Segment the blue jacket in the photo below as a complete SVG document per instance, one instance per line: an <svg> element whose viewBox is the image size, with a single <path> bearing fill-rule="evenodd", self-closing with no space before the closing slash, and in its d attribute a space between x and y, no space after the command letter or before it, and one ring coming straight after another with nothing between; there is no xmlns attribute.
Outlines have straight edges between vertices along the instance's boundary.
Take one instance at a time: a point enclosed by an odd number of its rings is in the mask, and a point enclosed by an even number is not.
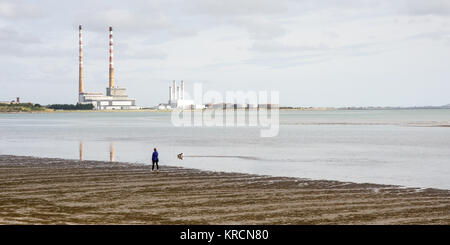
<svg viewBox="0 0 450 245"><path fill-rule="evenodd" d="M156 151L154 151L152 155L152 161L159 161L158 158L158 152Z"/></svg>

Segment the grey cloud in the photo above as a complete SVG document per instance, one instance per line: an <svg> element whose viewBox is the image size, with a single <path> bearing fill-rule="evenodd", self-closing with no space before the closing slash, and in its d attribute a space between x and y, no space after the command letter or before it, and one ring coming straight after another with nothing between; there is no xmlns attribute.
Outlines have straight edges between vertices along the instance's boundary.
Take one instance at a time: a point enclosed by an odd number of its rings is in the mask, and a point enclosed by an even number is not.
<svg viewBox="0 0 450 245"><path fill-rule="evenodd" d="M285 56L268 57L260 58L247 59L242 62L244 64L249 64L262 66L275 69L280 68L285 68L299 66L312 64L321 63L331 60L333 57L323 53L319 54L303 55L295 55L287 57Z"/></svg>
<svg viewBox="0 0 450 245"><path fill-rule="evenodd" d="M334 47L328 46L324 44L320 44L316 46L297 46L287 45L272 41L267 42L256 42L250 50L259 54L258 58L248 59L244 63L250 64L255 64L273 68L280 68L305 65L325 62L333 59L339 56L365 56L377 54L387 51L381 47L380 43L363 43Z"/></svg>
<svg viewBox="0 0 450 245"><path fill-rule="evenodd" d="M0 18L11 19L24 19L37 18L44 17L46 12L45 13L44 9L34 3L26 3L18 1L0 1Z"/></svg>
<svg viewBox="0 0 450 245"><path fill-rule="evenodd" d="M183 14L177 15L175 10L165 10L157 11L154 9L140 9L138 6L133 8L109 9L103 9L99 10L94 14L90 11L84 11L76 15L75 19L81 23L72 22L73 26L77 26L79 24L83 24L85 30L103 34L107 31L108 27L112 26L115 32L120 32L123 38L126 34L126 39L133 39L141 42L153 44L162 43L178 38L197 35L200 30L206 29L202 23L195 20L191 20Z"/></svg>
<svg viewBox="0 0 450 245"><path fill-rule="evenodd" d="M61 57L73 55L73 51L65 47L60 46L53 44L48 45L40 44L35 44L7 42L0 42L0 57L8 57L31 58L61 58Z"/></svg>
<svg viewBox="0 0 450 245"><path fill-rule="evenodd" d="M24 44L37 43L41 43L41 40L36 37L35 35L31 34L22 34L17 31L14 29L7 27L0 27L0 43L15 43Z"/></svg>
<svg viewBox="0 0 450 245"><path fill-rule="evenodd" d="M273 39L280 37L286 34L287 30L281 25L268 20L265 18L257 18L241 17L236 19L230 22L237 26L242 27L249 33L251 38L256 40Z"/></svg>
<svg viewBox="0 0 450 245"><path fill-rule="evenodd" d="M108 26L112 26L123 31L133 31L148 32L154 30L159 30L163 29L172 28L173 25L169 17L161 14L152 15L151 17L126 9L111 9L98 12L94 15L84 14L88 17L84 18L80 17L84 22L89 24L90 28L95 31L104 32Z"/></svg>
<svg viewBox="0 0 450 245"><path fill-rule="evenodd" d="M189 12L195 16L199 15L206 19L204 28L207 28L208 23L212 25L229 25L241 28L247 31L252 39L256 40L275 39L288 33L288 31L284 26L284 20L289 17L297 17L315 12L319 12L328 11L337 14L342 20L349 21L389 15L406 14L412 15L423 14L441 14L450 13L450 2L437 0L424 1L410 0L395 1L359 0L343 0L339 1L329 0L320 1L310 0L301 0L297 1L285 0L276 1L264 0L253 0L233 1L221 0L217 1L201 0L195 0L188 8ZM332 37L336 38L336 33L327 33Z"/></svg>
<svg viewBox="0 0 450 245"><path fill-rule="evenodd" d="M402 6L402 10L409 14L416 15L450 15L450 1L446 0L430 0L426 1L416 0L404 0Z"/></svg>
<svg viewBox="0 0 450 245"><path fill-rule="evenodd" d="M333 38L334 39L339 37L339 34L333 31L325 31L324 30L323 35L329 37L329 38Z"/></svg>
<svg viewBox="0 0 450 245"><path fill-rule="evenodd" d="M441 40L450 40L450 31L436 31L434 32L427 32L414 35L408 37L405 39L422 39Z"/></svg>
<svg viewBox="0 0 450 245"><path fill-rule="evenodd" d="M149 46L133 46L125 44L124 43L121 47L120 56L121 58L126 59L165 59L168 55L164 52L155 47Z"/></svg>
<svg viewBox="0 0 450 245"><path fill-rule="evenodd" d="M252 51L267 53L287 53L294 52L315 51L325 51L329 49L329 46L322 44L321 44L314 46L304 46L300 45L300 46L287 45L279 42L273 41L256 41L250 49Z"/></svg>
<svg viewBox="0 0 450 245"><path fill-rule="evenodd" d="M214 1L206 0L197 0L188 8L192 13L199 14L214 16L219 18L228 17L245 16L266 15L280 14L284 13L288 10L287 1L259 0L245 0L241 1L219 0Z"/></svg>
<svg viewBox="0 0 450 245"><path fill-rule="evenodd" d="M317 11L323 9L333 9L338 10L340 9L349 12L359 12L357 10L368 9L376 15L373 16L382 15L392 15L396 14L417 15L450 15L450 2L447 0L396 0L392 1L386 0L387 1L373 0L342 0L338 1L330 0L319 1L311 0L304 0L302 1L298 1L299 5L303 5L300 9L307 11Z"/></svg>
<svg viewBox="0 0 450 245"><path fill-rule="evenodd" d="M379 54L388 51L388 49L384 47L381 43L359 43L361 44L350 45L342 47L336 51L339 54L349 56L367 56Z"/></svg>
<svg viewBox="0 0 450 245"><path fill-rule="evenodd" d="M241 28L248 32L252 39L273 39L285 35L287 31L277 20L278 18L287 16L289 10L288 1L254 0L236 1L218 0L220 1L196 0L188 8L189 13L204 19L205 28L208 28L208 25L229 25Z"/></svg>

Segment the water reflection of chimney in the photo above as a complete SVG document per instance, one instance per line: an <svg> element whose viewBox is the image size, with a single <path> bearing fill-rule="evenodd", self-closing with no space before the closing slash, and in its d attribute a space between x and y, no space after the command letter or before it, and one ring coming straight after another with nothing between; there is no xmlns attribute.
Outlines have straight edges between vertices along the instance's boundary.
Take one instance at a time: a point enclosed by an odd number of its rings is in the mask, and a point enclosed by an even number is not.
<svg viewBox="0 0 450 245"><path fill-rule="evenodd" d="M84 161L84 143L80 141L79 148L79 159L80 161Z"/></svg>
<svg viewBox="0 0 450 245"><path fill-rule="evenodd" d="M114 143L110 143L110 162L114 162L115 160L115 148Z"/></svg>

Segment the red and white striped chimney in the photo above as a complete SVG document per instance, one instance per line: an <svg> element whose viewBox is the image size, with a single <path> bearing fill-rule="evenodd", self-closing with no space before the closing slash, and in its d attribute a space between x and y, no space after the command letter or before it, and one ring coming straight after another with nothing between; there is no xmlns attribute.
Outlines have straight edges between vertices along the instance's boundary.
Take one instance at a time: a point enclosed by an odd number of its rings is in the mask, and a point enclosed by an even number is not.
<svg viewBox="0 0 450 245"><path fill-rule="evenodd" d="M114 86L114 72L113 55L113 36L112 27L109 27L110 34L109 35L109 72L109 88L115 87Z"/></svg>
<svg viewBox="0 0 450 245"><path fill-rule="evenodd" d="M84 92L83 75L83 54L82 37L82 25L79 25L79 93L83 93Z"/></svg>

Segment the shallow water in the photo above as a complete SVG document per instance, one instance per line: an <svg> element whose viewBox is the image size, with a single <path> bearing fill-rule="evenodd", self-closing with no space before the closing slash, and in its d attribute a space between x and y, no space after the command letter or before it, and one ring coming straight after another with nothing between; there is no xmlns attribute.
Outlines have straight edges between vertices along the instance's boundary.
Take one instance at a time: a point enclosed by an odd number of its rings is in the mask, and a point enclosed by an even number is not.
<svg viewBox="0 0 450 245"><path fill-rule="evenodd" d="M225 128L221 127L173 127L170 120L171 114L166 112L83 112L28 114L0 114L0 154L23 155L77 159L107 160L144 163L149 163L153 147L158 147L161 164L210 170L308 178L399 185L417 187L430 187L450 189L450 117L450 110L375 110L353 111L280 111L280 131L278 137L260 138L260 128L244 127ZM177 154L183 152L185 156L183 160L177 159Z"/></svg>

